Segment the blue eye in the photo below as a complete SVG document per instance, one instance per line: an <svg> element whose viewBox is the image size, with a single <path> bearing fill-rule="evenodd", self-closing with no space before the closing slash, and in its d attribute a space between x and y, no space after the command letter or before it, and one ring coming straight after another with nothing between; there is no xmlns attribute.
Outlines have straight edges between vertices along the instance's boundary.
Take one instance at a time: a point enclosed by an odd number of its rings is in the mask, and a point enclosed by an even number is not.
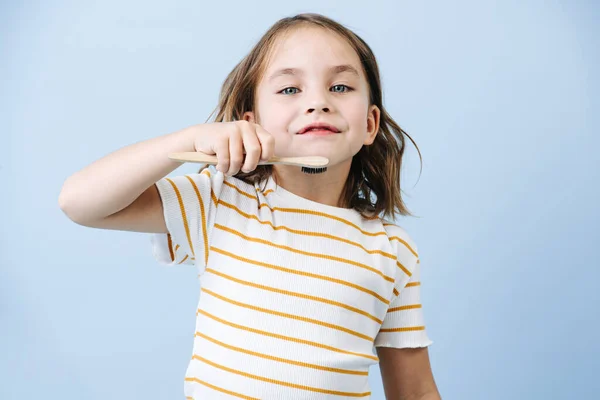
<svg viewBox="0 0 600 400"><path fill-rule="evenodd" d="M346 85L340 84L339 85L335 85L331 88L333 92L340 93L348 92L352 89Z"/></svg>
<svg viewBox="0 0 600 400"><path fill-rule="evenodd" d="M298 89L299 88L292 87L288 87L278 92L284 94L289 95L297 93Z"/></svg>

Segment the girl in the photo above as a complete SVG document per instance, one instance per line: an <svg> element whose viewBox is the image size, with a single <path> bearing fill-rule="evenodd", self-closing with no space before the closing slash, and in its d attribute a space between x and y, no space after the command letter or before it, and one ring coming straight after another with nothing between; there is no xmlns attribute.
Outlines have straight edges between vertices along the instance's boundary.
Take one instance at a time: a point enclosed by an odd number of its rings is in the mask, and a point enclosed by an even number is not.
<svg viewBox="0 0 600 400"><path fill-rule="evenodd" d="M228 76L223 86L215 122L197 125L123 148L95 162L68 178L58 199L62 210L76 223L91 227L152 233L153 250L157 260L168 265L191 264L198 268L201 286L192 356L183 385L187 399L329 399L370 398L368 366L379 362L387 399L440 399L429 364L427 347L432 343L426 334L419 296L419 260L416 245L406 231L384 218L409 214L400 195L400 170L406 134L384 110L377 62L368 45L353 32L324 16L304 14L278 21ZM219 163L213 168L174 178L165 177L181 164L168 158L168 153L195 151L216 155ZM273 156L324 156L330 161L326 169L315 170L286 165L257 165Z"/></svg>

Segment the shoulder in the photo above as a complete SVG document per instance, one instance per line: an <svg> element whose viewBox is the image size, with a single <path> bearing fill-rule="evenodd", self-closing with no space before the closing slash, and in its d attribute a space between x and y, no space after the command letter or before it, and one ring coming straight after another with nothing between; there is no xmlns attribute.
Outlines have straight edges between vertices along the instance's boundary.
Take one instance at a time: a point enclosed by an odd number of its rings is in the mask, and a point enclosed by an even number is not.
<svg viewBox="0 0 600 400"><path fill-rule="evenodd" d="M196 173L188 174L184 175L188 180L198 182L203 182L212 189L213 193L217 195L223 191L227 191L235 193L237 195L243 195L256 197L256 193L255 186L233 176L228 176L217 170L212 166L208 166Z"/></svg>
<svg viewBox="0 0 600 400"><path fill-rule="evenodd" d="M406 248L418 258L418 248L416 243L411 236L403 227L396 223L392 221L385 219L381 219L382 224L385 231L390 242L394 247L398 247L398 246Z"/></svg>
<svg viewBox="0 0 600 400"><path fill-rule="evenodd" d="M176 190L182 185L189 186L196 189L202 188L217 187L223 184L224 179L224 175L215 170L211 170L208 168L204 168L197 172L165 177L159 180L157 184L161 186L172 187Z"/></svg>

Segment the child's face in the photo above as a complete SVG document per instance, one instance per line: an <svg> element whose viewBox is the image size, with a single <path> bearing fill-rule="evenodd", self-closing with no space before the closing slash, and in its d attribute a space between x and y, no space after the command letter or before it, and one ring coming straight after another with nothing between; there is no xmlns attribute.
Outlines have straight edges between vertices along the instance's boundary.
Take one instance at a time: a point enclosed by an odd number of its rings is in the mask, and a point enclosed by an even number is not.
<svg viewBox="0 0 600 400"><path fill-rule="evenodd" d="M379 126L379 108L369 105L369 88L358 55L347 42L336 34L317 27L296 29L278 43L256 91L256 113L247 113L247 118L258 123L275 137L275 156L303 156L316 155L330 158L329 167L345 164L350 165L352 158L362 147L373 142ZM340 132L326 134L315 132L299 133L304 127L315 122L323 122L334 126Z"/></svg>

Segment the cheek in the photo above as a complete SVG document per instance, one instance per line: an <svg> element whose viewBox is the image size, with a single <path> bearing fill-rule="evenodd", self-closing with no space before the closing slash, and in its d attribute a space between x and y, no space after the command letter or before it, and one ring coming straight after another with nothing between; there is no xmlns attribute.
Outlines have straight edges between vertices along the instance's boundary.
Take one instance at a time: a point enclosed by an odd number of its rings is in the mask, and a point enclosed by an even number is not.
<svg viewBox="0 0 600 400"><path fill-rule="evenodd" d="M267 131L274 138L275 144L275 153L276 155L288 153L292 137L288 132L289 122L287 117L280 105L266 102L258 103L259 117L257 123Z"/></svg>
<svg viewBox="0 0 600 400"><path fill-rule="evenodd" d="M279 102L268 99L258 102L259 119L258 123L265 129L274 136L278 135L287 134L287 129L293 117L287 108Z"/></svg>
<svg viewBox="0 0 600 400"><path fill-rule="evenodd" d="M359 129L361 131L366 131L367 127L367 122L368 106L362 103L357 104L348 112L347 117L350 123L355 129Z"/></svg>
<svg viewBox="0 0 600 400"><path fill-rule="evenodd" d="M345 101L341 102L339 105L344 111L346 115L346 118L349 118L353 120L366 119L366 114L367 116L369 106L368 101L364 96L356 94L350 98L345 99Z"/></svg>
<svg viewBox="0 0 600 400"><path fill-rule="evenodd" d="M260 121L258 121L259 125L271 134L277 138L288 135L287 128L288 128L288 124L282 116L281 114L278 114L276 109L270 109L271 112L261 115Z"/></svg>

